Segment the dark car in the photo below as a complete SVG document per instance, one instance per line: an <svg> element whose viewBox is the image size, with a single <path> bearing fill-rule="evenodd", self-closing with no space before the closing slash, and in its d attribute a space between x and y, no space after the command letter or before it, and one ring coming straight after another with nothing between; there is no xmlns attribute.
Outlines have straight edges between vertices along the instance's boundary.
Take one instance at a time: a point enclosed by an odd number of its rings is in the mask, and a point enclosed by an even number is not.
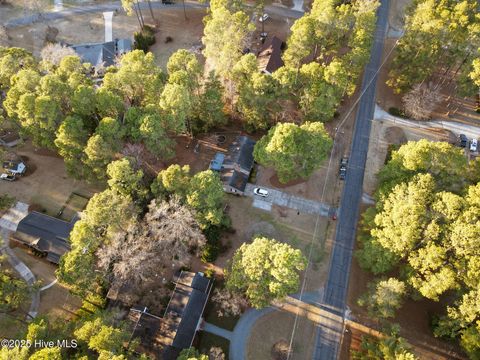
<svg viewBox="0 0 480 360"><path fill-rule="evenodd" d="M466 135L462 134L460 134L459 137L459 141L460 147L465 148L467 145L468 140L467 139Z"/></svg>
<svg viewBox="0 0 480 360"><path fill-rule="evenodd" d="M345 180L347 169L348 162L348 158L346 157L342 157L342 158L340 161L339 176L340 180Z"/></svg>

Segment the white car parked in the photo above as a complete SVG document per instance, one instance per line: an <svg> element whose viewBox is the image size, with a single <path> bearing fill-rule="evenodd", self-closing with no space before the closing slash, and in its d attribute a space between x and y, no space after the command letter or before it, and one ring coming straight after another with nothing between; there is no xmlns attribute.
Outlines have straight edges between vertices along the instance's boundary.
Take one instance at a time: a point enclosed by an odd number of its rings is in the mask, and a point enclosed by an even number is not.
<svg viewBox="0 0 480 360"><path fill-rule="evenodd" d="M16 178L15 174L9 173L2 173L1 175L0 173L0 178L1 180L10 181L15 181L16 179Z"/></svg>
<svg viewBox="0 0 480 360"><path fill-rule="evenodd" d="M259 22L263 22L270 18L270 16L266 13L265 13L259 18Z"/></svg>
<svg viewBox="0 0 480 360"><path fill-rule="evenodd" d="M478 143L477 139L472 139L470 142L470 151L472 152L476 152L477 150Z"/></svg>
<svg viewBox="0 0 480 360"><path fill-rule="evenodd" d="M268 195L268 191L264 189L260 188L254 188L253 192L257 195L263 197L267 197Z"/></svg>

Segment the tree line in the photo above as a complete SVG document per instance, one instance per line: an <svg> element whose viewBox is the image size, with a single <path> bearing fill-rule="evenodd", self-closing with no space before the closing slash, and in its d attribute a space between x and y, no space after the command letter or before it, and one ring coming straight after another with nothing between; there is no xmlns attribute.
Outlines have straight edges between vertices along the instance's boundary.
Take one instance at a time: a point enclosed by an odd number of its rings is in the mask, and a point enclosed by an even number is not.
<svg viewBox="0 0 480 360"><path fill-rule="evenodd" d="M454 85L454 94L464 97L477 95L480 89L479 77L480 19L478 8L478 2L474 0L455 1L451 0L422 0L414 2L408 7L405 22L405 33L398 41L387 84L398 94L406 94L413 93L411 97L404 98L405 110L409 116L422 120L429 117L431 110L425 115L425 108L434 107L439 101L438 91L443 87Z"/></svg>
<svg viewBox="0 0 480 360"><path fill-rule="evenodd" d="M300 110L302 117L308 121L319 121L324 122L332 119L343 97L347 95L352 95L364 66L368 60L374 34L378 1L356 1L345 3L333 0L325 1L314 1L311 12L307 13L293 24L283 58L285 65L274 72L271 76L258 72L254 54L241 55L247 47L252 25L248 21L248 17L238 4L224 0L217 0L210 3L210 12L205 21L205 29L202 41L205 46L204 53L208 64L214 67L223 80L227 90L228 101L234 113L244 120L249 129L266 129L278 121L284 121L287 112L281 110L290 107Z"/></svg>
<svg viewBox="0 0 480 360"><path fill-rule="evenodd" d="M359 299L359 303L367 308L371 316L378 319L393 318L407 295L415 300L424 298L436 302L442 300L446 305L445 314L430 319L436 336L459 340L462 346L472 359L478 358L480 351L480 331L478 324L480 314L476 305L480 299L478 290L480 258L476 247L480 229L480 160L467 161L462 149L446 143L421 140L417 142L409 142L392 153L390 159L379 173L379 187L376 194L377 204L364 213L359 237L360 249L355 253L361 267L379 276L376 282L370 284L368 293Z"/></svg>
<svg viewBox="0 0 480 360"><path fill-rule="evenodd" d="M64 159L68 173L75 178L86 178L90 180L106 180L106 165L121 156L127 144L140 144L157 158L168 159L174 154L174 135L202 131L223 124L226 118L223 109L221 85L213 72L204 81L200 80L201 69L195 55L185 50L180 50L173 54L167 65L168 76L155 64L153 54L136 50L124 55L117 66L108 68L101 86L95 86L89 74L90 67L75 56L66 56L56 64L45 61L39 63L27 51L17 48L0 49L0 88L7 93L3 105L9 119L15 123L23 134L31 138L35 145L57 150Z"/></svg>

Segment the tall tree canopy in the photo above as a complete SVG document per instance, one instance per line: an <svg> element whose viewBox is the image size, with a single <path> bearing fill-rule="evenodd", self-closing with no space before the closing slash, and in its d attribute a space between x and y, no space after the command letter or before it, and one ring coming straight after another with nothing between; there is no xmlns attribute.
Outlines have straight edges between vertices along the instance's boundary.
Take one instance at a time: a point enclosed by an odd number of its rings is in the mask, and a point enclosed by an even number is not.
<svg viewBox="0 0 480 360"><path fill-rule="evenodd" d="M472 68L472 62L479 57L480 39L480 16L478 12L478 4L476 0L466 0L460 1L444 0L440 1L430 0L415 1L406 16L405 35L400 39L390 71L388 83L397 93L406 92L416 84L431 80L432 76L436 70L442 69L443 75L453 79L459 73L464 82L472 82L472 78L468 76ZM470 89L470 94L462 95L473 95L479 90L467 85L463 84L460 89Z"/></svg>
<svg viewBox="0 0 480 360"><path fill-rule="evenodd" d="M102 87L109 90L114 93L119 95L132 106L145 106L151 104L156 104L159 95L163 89L164 76L160 68L156 66L153 53L149 53L145 54L142 50L134 50L122 56L118 67L106 73Z"/></svg>
<svg viewBox="0 0 480 360"><path fill-rule="evenodd" d="M282 85L287 87L290 100L297 102L305 118L314 121L328 121L333 117L344 95L352 95L364 66L368 61L375 29L376 13L379 4L377 0L342 2L334 0L318 0L313 2L312 10L296 21L292 27L292 31L287 43L287 48L283 56L285 67L277 71L281 73L278 77ZM348 48L347 52L342 50Z"/></svg>
<svg viewBox="0 0 480 360"><path fill-rule="evenodd" d="M281 182L287 182L296 178L307 178L317 169L327 157L330 149L332 145L332 141L325 130L323 124L318 122L308 122L300 126L290 123L282 123L275 126L255 145L254 154L255 160L263 165L274 167Z"/></svg>
<svg viewBox="0 0 480 360"><path fill-rule="evenodd" d="M289 294L293 293L298 290L299 284L299 271L305 270L306 260L300 250L294 249L287 244L280 243L274 240L263 237L256 237L251 244L244 243L235 253L230 266L226 274L227 286L230 290L244 292L247 298L255 308L262 308L268 306L273 300L281 300Z"/></svg>
<svg viewBox="0 0 480 360"><path fill-rule="evenodd" d="M240 58L244 49L247 45L247 37L249 33L254 30L253 24L250 23L248 15L242 11L233 11L227 8L227 1L216 1L214 5L210 7L210 13L205 20L204 36L202 38L202 42L205 47L203 52L207 60L219 75L223 78L229 78L234 65Z"/></svg>
<svg viewBox="0 0 480 360"><path fill-rule="evenodd" d="M356 253L361 266L377 274L397 270L409 293L436 301L446 294L451 294L448 298L444 298L448 305L447 316L440 319L435 328L435 334L439 336L459 337L466 351L474 358L480 351L480 333L477 323L480 318L474 304L478 298L480 259L476 250L476 240L480 234L480 186L478 175L459 149L445 143L433 143L422 140L418 142L409 142L393 153L392 157L379 174L380 183L376 206L364 214L363 227L359 239L362 248Z"/></svg>
<svg viewBox="0 0 480 360"><path fill-rule="evenodd" d="M178 165L171 165L170 167L160 172L152 184L152 191L156 197L165 198L174 195L179 196L183 202L195 211L197 219L203 229L213 226L223 225L224 219L223 208L224 204L224 193L222 184L218 175L210 170L203 171L196 174L192 177L190 174L190 169L188 165L181 167Z"/></svg>

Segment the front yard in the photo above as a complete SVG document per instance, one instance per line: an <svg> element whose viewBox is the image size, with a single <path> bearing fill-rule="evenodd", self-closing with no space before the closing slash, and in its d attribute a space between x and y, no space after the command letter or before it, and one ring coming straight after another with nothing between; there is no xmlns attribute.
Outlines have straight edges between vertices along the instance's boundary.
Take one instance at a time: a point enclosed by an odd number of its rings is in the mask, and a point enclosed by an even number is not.
<svg viewBox="0 0 480 360"><path fill-rule="evenodd" d="M50 151L33 147L30 142L26 142L25 144L12 149L15 152L22 157L27 166L27 173L23 176L12 182L4 181L0 182L0 193L7 193L18 201L24 202L32 206L34 210L45 212L49 215L56 216L67 201L72 193L75 192L85 197L90 197L96 192L102 189L98 186L93 186L83 181L76 180L69 177L66 172L63 159L54 153Z"/></svg>

